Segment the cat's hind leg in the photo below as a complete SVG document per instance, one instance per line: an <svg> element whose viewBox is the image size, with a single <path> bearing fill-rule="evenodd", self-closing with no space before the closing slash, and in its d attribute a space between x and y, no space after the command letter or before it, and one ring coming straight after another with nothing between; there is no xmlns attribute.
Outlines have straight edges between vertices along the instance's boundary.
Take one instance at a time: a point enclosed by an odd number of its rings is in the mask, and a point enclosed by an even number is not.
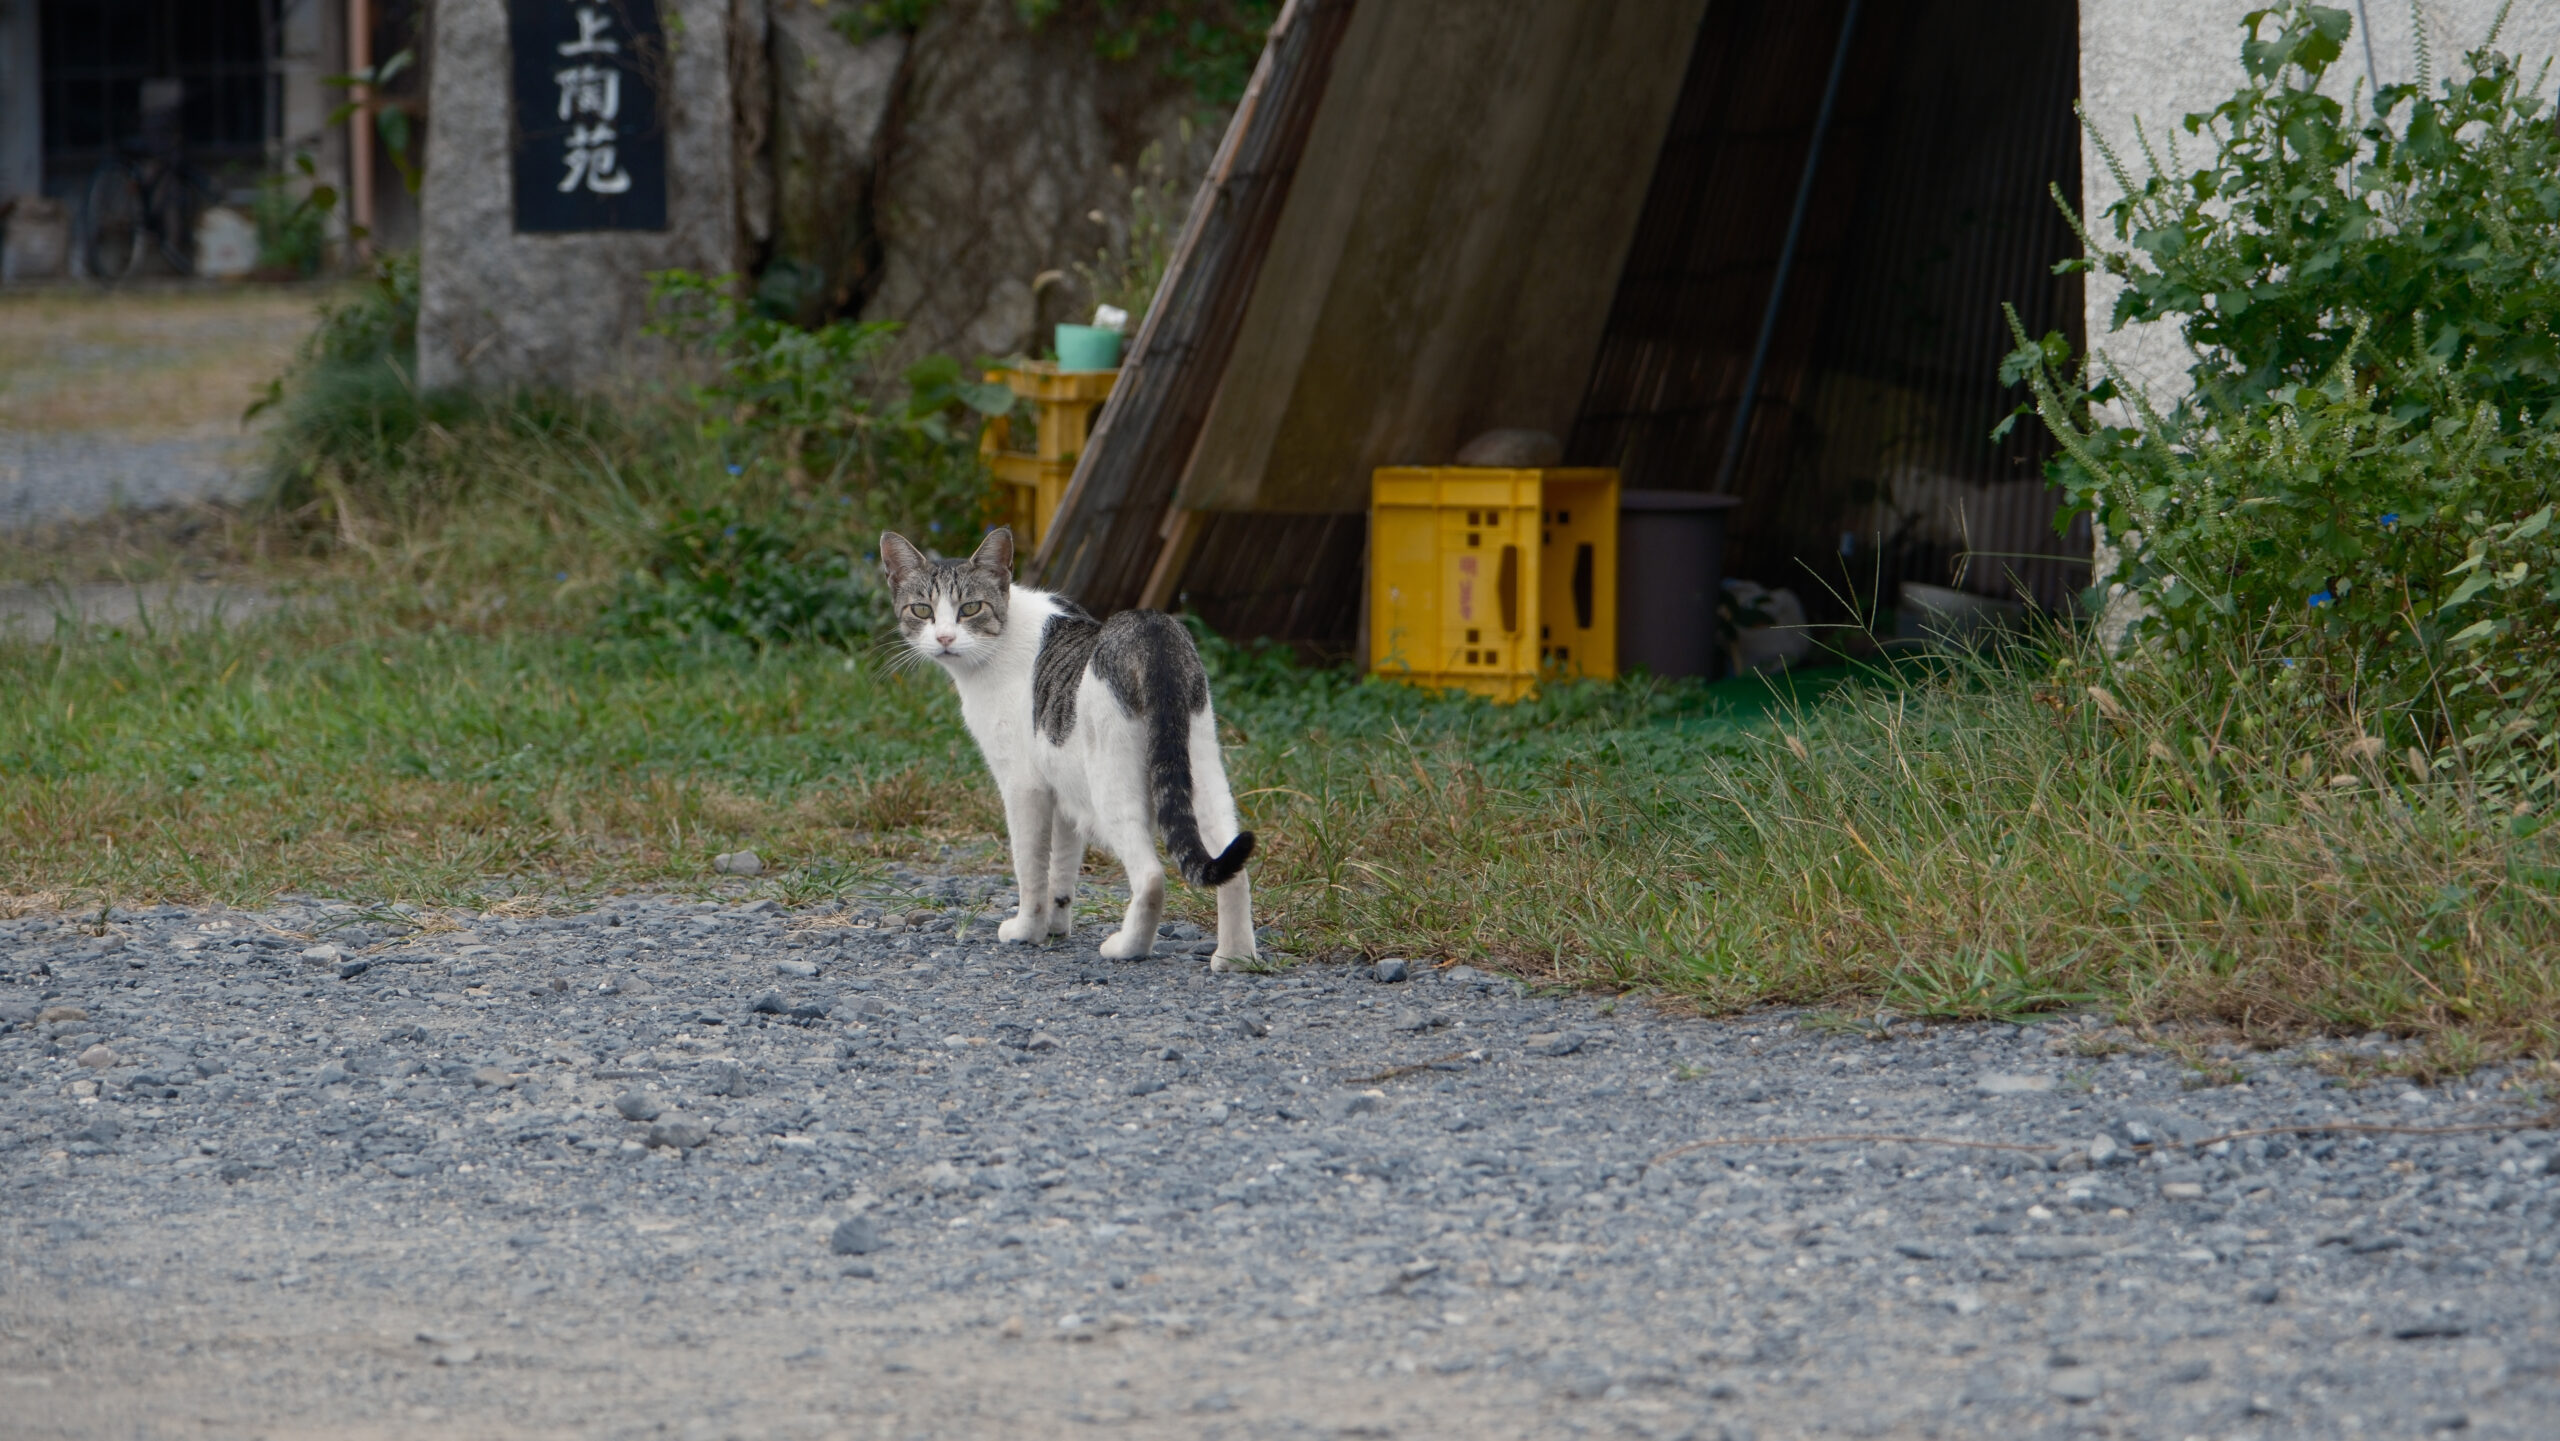
<svg viewBox="0 0 2560 1441"><path fill-rule="evenodd" d="M1052 899L1050 878L1052 826L1058 810L1054 793L1044 786L1020 785L1007 788L1004 801L1020 904L1016 915L999 926L998 937L1001 942L1035 944L1045 940L1051 928Z"/></svg>
<svg viewBox="0 0 2560 1441"><path fill-rule="evenodd" d="M1100 952L1105 958L1123 960L1141 959L1152 953L1165 902L1166 873L1156 850L1154 833L1141 813L1124 816L1105 816L1096 827L1097 839L1117 856L1126 872L1131 897L1120 929L1101 943Z"/></svg>
<svg viewBox="0 0 2560 1441"><path fill-rule="evenodd" d="M1052 905L1049 928L1051 934L1063 936L1071 933L1073 926L1072 907L1084 857L1086 840L1083 831L1062 805L1057 808L1051 834L1049 899Z"/></svg>
<svg viewBox="0 0 2560 1441"><path fill-rule="evenodd" d="M1224 972L1239 962L1250 963L1259 959L1253 922L1248 874L1240 872L1217 888L1217 946L1211 961L1212 971Z"/></svg>

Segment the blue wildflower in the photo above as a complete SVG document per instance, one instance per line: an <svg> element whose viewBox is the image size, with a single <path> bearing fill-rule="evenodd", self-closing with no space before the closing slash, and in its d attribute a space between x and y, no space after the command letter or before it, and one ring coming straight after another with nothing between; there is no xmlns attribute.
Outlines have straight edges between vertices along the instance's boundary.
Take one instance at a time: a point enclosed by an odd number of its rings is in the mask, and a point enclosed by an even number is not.
<svg viewBox="0 0 2560 1441"><path fill-rule="evenodd" d="M734 524L724 529L723 536L724 539L734 539L738 533L738 527Z"/></svg>
<svg viewBox="0 0 2560 1441"><path fill-rule="evenodd" d="M732 463L726 467L728 474L734 477L742 474L743 468L742 464Z"/></svg>
<svg viewBox="0 0 2560 1441"><path fill-rule="evenodd" d="M2397 512L2383 514L2379 521L2380 526L2387 531L2395 530L2400 517Z"/></svg>
<svg viewBox="0 0 2560 1441"><path fill-rule="evenodd" d="M2334 604L2335 598L2331 591L2323 590L2311 595L2308 599L2308 605L2314 609L2322 608Z"/></svg>

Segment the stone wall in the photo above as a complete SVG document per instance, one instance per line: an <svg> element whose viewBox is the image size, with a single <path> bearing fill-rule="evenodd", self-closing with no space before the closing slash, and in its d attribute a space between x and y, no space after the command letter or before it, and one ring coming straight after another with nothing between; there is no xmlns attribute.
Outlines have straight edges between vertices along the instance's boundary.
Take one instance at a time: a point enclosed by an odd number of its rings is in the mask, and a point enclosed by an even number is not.
<svg viewBox="0 0 2560 1441"><path fill-rule="evenodd" d="M1035 30L1024 26L1013 0L947 0L913 37L880 150L872 202L881 256L879 278L862 307L865 318L900 320L902 355L944 351L969 359L1035 349L1050 323L1088 314L1091 302L1073 278L1072 263L1090 260L1126 220L1132 166L1149 143L1161 141L1174 150L1185 117L1202 118L1177 166L1185 179L1203 174L1225 120L1145 57L1117 62L1097 55L1090 26L1063 15ZM1056 284L1037 284L1050 271L1063 272Z"/></svg>
<svg viewBox="0 0 2560 1441"><path fill-rule="evenodd" d="M1201 175L1227 118L1146 56L1114 61L1097 53L1092 20L1065 13L1036 28L1023 22L1014 0L945 0L916 32L856 41L838 30L824 0L662 0L676 46L676 113L670 117L670 229L663 234L516 235L511 225L506 0L433 0L436 51L422 249L421 379L428 384L587 386L664 362L664 347L644 335L646 271L679 266L711 273L781 269L762 293L810 321L846 314L901 322L899 360L939 351L971 359L1037 349L1050 323L1084 317L1091 305L1072 269L1125 231L1134 164L1150 144L1164 142L1182 180Z"/></svg>

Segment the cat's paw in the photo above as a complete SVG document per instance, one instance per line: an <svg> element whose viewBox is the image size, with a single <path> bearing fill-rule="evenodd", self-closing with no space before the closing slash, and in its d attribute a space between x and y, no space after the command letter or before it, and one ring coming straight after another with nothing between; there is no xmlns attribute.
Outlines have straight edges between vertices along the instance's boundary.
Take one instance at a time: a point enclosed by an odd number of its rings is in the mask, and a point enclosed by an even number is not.
<svg viewBox="0 0 2560 1441"><path fill-rule="evenodd" d="M1100 944L1099 951L1104 958L1116 960L1133 960L1147 958L1152 952L1154 939L1151 934L1131 935L1126 929L1116 932Z"/></svg>
<svg viewBox="0 0 2560 1441"><path fill-rule="evenodd" d="M1035 944L1043 940L1049 927L1043 918L1018 914L999 925L997 933L1000 942L1018 944Z"/></svg>
<svg viewBox="0 0 2560 1441"><path fill-rule="evenodd" d="M1071 907L1062 904L1051 912L1048 928L1052 935L1067 936L1072 933L1074 922Z"/></svg>
<svg viewBox="0 0 2560 1441"><path fill-rule="evenodd" d="M1212 972L1221 974L1240 969L1252 969L1259 964L1258 953L1249 950L1239 955L1215 954L1211 957L1209 968Z"/></svg>

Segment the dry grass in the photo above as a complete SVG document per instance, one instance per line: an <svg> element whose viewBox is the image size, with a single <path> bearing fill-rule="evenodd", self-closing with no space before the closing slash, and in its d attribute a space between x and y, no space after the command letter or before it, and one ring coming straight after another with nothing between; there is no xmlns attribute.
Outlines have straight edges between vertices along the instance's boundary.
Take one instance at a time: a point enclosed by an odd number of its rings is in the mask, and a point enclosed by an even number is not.
<svg viewBox="0 0 2560 1441"><path fill-rule="evenodd" d="M34 431L107 431L129 439L239 432L241 417L313 328L316 308L334 292L326 287L171 286L131 288L49 287L0 294L0 428Z"/></svg>

